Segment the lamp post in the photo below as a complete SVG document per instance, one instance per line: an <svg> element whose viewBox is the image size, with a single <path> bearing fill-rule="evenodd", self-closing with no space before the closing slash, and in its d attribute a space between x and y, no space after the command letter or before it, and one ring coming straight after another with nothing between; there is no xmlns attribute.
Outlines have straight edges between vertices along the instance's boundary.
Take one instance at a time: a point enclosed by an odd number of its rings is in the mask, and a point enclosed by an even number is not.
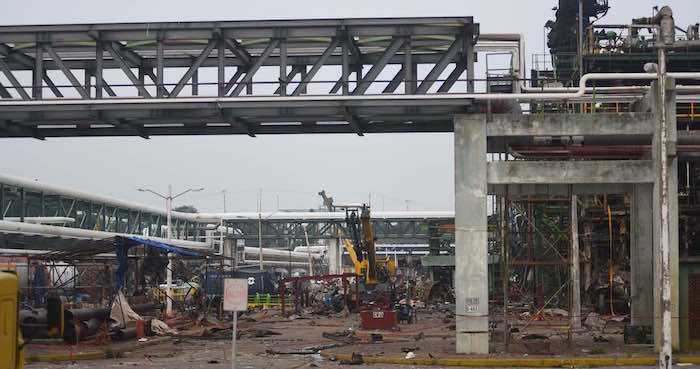
<svg viewBox="0 0 700 369"><path fill-rule="evenodd" d="M172 237L171 221L172 205L173 200L189 192L196 192L203 191L205 188L191 188L181 192L173 196L172 191L172 186L168 185L168 195L166 196L150 189L139 188L138 192L149 192L165 200L166 204L167 223L166 238L169 245ZM172 260L173 256L172 253L168 253L168 263L166 271L166 318L172 316Z"/></svg>

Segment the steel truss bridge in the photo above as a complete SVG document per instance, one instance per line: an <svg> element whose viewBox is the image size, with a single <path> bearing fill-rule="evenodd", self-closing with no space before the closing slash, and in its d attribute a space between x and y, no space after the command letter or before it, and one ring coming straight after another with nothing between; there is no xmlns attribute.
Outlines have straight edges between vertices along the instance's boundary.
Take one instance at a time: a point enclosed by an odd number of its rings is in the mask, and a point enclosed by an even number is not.
<svg viewBox="0 0 700 369"><path fill-rule="evenodd" d="M0 27L0 137L132 136L177 135L326 133L352 133L452 131L452 114L470 112L472 100L443 98L451 92L474 92L475 45L479 35L479 27L471 17L420 18L254 21L93 24Z"/></svg>
<svg viewBox="0 0 700 369"><path fill-rule="evenodd" d="M166 234L166 212L162 209L116 199L12 176L0 174L0 221L25 222L117 233L143 234L145 229L149 236L165 238ZM289 248L295 246L305 246L307 236L311 244L319 245L338 238L338 228L345 229L344 213L315 211L303 212L288 212L260 213L263 240L265 247ZM173 238L216 243L223 237L240 240L247 246L259 246L258 213L235 213L213 214L172 212ZM381 244L432 244L438 246L441 239L447 237L453 241L453 234L439 231L440 225L454 223L454 213L440 211L410 212L374 212L374 232ZM35 245L44 248L51 248L46 245Z"/></svg>

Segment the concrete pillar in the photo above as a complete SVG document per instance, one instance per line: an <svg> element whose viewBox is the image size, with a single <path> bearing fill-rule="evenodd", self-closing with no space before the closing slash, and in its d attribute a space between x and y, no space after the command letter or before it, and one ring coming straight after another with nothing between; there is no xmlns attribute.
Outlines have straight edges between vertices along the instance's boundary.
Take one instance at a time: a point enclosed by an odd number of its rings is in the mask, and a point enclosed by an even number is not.
<svg viewBox="0 0 700 369"><path fill-rule="evenodd" d="M678 169L678 163L675 150L677 141L675 83L671 78L666 83L666 101L661 102L658 90L658 82L653 83L650 93L655 102L651 107L656 116L656 124L660 124L660 109L661 103L666 104L667 134L667 148L668 218L668 239L671 289L670 293L672 349L675 351L680 349L679 324L679 282L678 209L678 186L677 181ZM662 253L660 235L660 221L661 211L659 175L659 136L655 133L652 144L655 178L653 194L653 222L654 262L653 266L654 276L654 334L655 351L660 351L662 347L662 317L663 313L662 298Z"/></svg>
<svg viewBox="0 0 700 369"><path fill-rule="evenodd" d="M580 255L579 248L578 225L577 195L572 195L571 198L571 254L570 277L571 281L570 288L571 301L570 318L571 327L575 329L581 328L581 300L580 277Z"/></svg>
<svg viewBox="0 0 700 369"><path fill-rule="evenodd" d="M222 253L225 258L224 261L224 265L233 266L234 262L233 258L236 256L234 251L236 243L235 239L228 237L223 239Z"/></svg>
<svg viewBox="0 0 700 369"><path fill-rule="evenodd" d="M455 160L455 268L456 320L456 352L468 354L489 354L488 316L487 208L487 190L486 123L483 116L456 116L454 123Z"/></svg>
<svg viewBox="0 0 700 369"><path fill-rule="evenodd" d="M631 281L631 326L651 326L654 312L654 299L653 294L654 276L648 271L653 270L653 233L652 210L653 184L634 184L630 207L631 214L630 253Z"/></svg>
<svg viewBox="0 0 700 369"><path fill-rule="evenodd" d="M339 249L338 244L339 246L338 238L334 238L327 240L328 248L328 258L329 274L339 274L341 270L339 263Z"/></svg>

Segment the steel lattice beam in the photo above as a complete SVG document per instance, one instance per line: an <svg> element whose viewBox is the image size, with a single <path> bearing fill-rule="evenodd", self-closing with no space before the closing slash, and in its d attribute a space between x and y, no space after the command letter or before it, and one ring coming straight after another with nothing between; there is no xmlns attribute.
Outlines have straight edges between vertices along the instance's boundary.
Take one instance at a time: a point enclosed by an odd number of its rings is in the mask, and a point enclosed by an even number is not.
<svg viewBox="0 0 700 369"><path fill-rule="evenodd" d="M448 93L464 70L472 71L473 67L465 53L478 38L478 26L471 17L436 17L430 18L361 19L163 23L134 23L0 27L0 70L8 82L0 87L0 113L7 129L0 130L0 137L130 136L220 134L314 133L437 132L451 130L450 115L471 112L470 101L445 99L422 103L414 100L378 101L372 97L382 93L397 95L426 94L441 72L454 65L453 74L440 84L439 93ZM68 79L69 85L55 85L46 72L59 70ZM119 70L123 76L105 82L105 72ZM179 75L176 84L165 83L164 74ZM425 77L415 74L419 64L431 71ZM358 100L335 100L333 96L358 96ZM25 74L32 71L31 82L21 79ZM320 95L318 100L293 99ZM389 67L400 68L386 77ZM265 97L252 103L249 97ZM396 90L403 81L406 90ZM20 100L29 101L27 105L17 104Z"/></svg>

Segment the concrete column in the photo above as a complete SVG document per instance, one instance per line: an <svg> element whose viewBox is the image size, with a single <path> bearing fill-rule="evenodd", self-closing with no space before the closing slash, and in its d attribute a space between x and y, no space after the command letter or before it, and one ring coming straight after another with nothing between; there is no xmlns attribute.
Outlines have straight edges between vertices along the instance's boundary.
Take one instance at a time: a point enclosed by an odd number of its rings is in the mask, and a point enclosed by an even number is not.
<svg viewBox="0 0 700 369"><path fill-rule="evenodd" d="M653 83L650 93L653 98L652 110L655 114L657 124L660 124L660 107L662 103L666 105L667 133L667 144L668 224L668 239L671 289L670 293L672 349L675 351L680 349L679 324L679 282L678 209L678 186L677 181L678 169L678 163L675 150L677 141L675 83L671 78L666 83L666 101L661 102L657 82ZM660 351L662 347L662 317L663 313L662 298L662 264L661 266L662 252L660 234L660 223L661 209L659 175L659 136L655 134L652 144L655 178L653 194L653 223L654 261L653 265L654 277L654 321L655 351Z"/></svg>
<svg viewBox="0 0 700 369"><path fill-rule="evenodd" d="M234 249L236 244L236 240L232 238L227 237L223 239L222 253L225 258L224 261L224 265L230 266L234 265L233 259L236 255L235 256Z"/></svg>
<svg viewBox="0 0 700 369"><path fill-rule="evenodd" d="M653 293L654 277L649 271L653 269L653 233L652 210L653 184L634 184L630 208L631 213L630 254L631 278L631 325L637 326L641 325L651 326L654 312L654 300Z"/></svg>
<svg viewBox="0 0 700 369"><path fill-rule="evenodd" d="M578 229L578 224L577 195L572 195L571 198L571 254L570 277L571 281L570 287L571 303L571 310L570 308L571 317L570 321L572 328L576 329L581 328L581 305L580 272L580 259Z"/></svg>
<svg viewBox="0 0 700 369"><path fill-rule="evenodd" d="M339 274L341 269L339 263L339 245L338 238L334 238L327 240L328 248L328 258L329 274Z"/></svg>
<svg viewBox="0 0 700 369"><path fill-rule="evenodd" d="M487 207L487 197L486 124L484 116L456 116L454 123L455 156L455 244L456 338L456 352L468 354L487 354L489 350L488 317Z"/></svg>

